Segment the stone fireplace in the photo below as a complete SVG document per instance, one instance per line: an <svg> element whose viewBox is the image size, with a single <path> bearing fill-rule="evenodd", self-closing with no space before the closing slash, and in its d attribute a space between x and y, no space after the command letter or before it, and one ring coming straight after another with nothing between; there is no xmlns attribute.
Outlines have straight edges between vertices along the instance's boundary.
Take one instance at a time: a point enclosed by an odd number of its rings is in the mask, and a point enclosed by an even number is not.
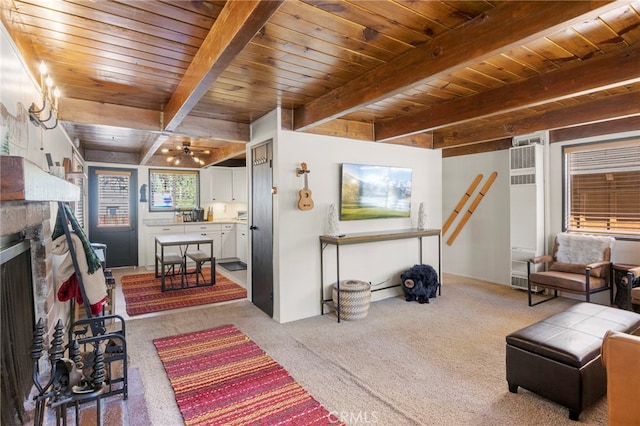
<svg viewBox="0 0 640 426"><path fill-rule="evenodd" d="M3 217L0 237L10 237L23 238L30 241L31 250L33 287L35 319L44 318L47 323L53 322L57 315L55 307L55 287L53 277L52 257L50 248L52 240L51 210L49 202L1 202L0 207L0 213Z"/></svg>
<svg viewBox="0 0 640 426"><path fill-rule="evenodd" d="M28 248L30 256L30 273L8 272L9 277L26 277L25 281L30 281L31 295L19 300L8 300L2 313L3 330L13 327L14 333L18 333L24 345L28 345L33 336L33 329L30 336L23 336L25 330L20 328L21 324L35 324L39 318L44 319L47 336L57 320L61 318L64 323L68 323L68 305L56 301L56 286L54 280L54 268L51 250L53 225L52 213L55 214L57 207L56 201L77 201L80 188L64 180L48 174L32 163L21 157L1 156L0 161L0 213L2 220L0 227L0 240L3 250L18 245ZM21 369L32 367L30 349L24 353L24 360L16 360L22 363ZM5 383L5 369L10 363L4 360L6 351L3 346L3 388L11 383ZM10 373L7 382L25 380ZM23 264L23 268L28 269L29 262ZM24 384L12 388L24 388ZM18 400L26 395L17 395ZM21 302L24 306L13 306ZM0 282L3 287L9 283ZM10 270L8 265L2 270ZM9 313L8 305L12 308ZM5 409L3 405L3 419Z"/></svg>

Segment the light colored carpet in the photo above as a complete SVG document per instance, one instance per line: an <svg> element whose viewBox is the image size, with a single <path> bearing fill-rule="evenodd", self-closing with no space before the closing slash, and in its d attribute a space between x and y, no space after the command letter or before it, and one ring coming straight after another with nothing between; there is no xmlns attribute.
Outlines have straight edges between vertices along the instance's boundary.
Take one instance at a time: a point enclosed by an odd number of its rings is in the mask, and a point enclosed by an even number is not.
<svg viewBox="0 0 640 426"><path fill-rule="evenodd" d="M340 415L347 424L416 425L577 425L568 419L568 410L522 389L516 394L509 393L505 377L505 336L509 333L567 308L577 301L560 298L535 307L527 307L526 293L506 287L453 276L444 276L443 295L423 305L398 297L372 303L367 319L337 323L330 314L285 324L277 324L246 300L141 319L132 319L127 322L127 337L131 366L139 369L146 391L145 395L152 424L169 426L183 424L170 384L152 343L152 339L229 324L237 326L279 363L308 391L329 410ZM580 424L606 426L606 397L581 413Z"/></svg>

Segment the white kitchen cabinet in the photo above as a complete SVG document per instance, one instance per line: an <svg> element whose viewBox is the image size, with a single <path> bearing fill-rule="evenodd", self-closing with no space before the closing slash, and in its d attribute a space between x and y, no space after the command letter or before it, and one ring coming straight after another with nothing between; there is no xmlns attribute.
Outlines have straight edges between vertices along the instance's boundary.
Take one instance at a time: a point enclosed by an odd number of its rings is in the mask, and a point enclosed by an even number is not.
<svg viewBox="0 0 640 426"><path fill-rule="evenodd" d="M246 167L240 167L232 169L232 194L234 202L247 202L248 198L247 193L247 171Z"/></svg>
<svg viewBox="0 0 640 426"><path fill-rule="evenodd" d="M235 224L229 223L191 222L180 224L170 224L159 226L147 226L146 232L144 260L146 268L153 270L155 263L155 237L159 235L168 234L185 234L196 233L213 239L213 247L214 257L217 259L236 258L236 233ZM165 248L165 253L169 253L180 254L179 246Z"/></svg>
<svg viewBox="0 0 640 426"><path fill-rule="evenodd" d="M174 234L184 234L184 225L180 224L173 225L173 223L161 226L147 226L145 253L145 265L152 268L155 264L155 239L157 235ZM167 247L164 253L180 254L178 247Z"/></svg>
<svg viewBox="0 0 640 426"><path fill-rule="evenodd" d="M210 202L247 202L247 186L246 167L236 168L210 167L210 180L209 184L210 190Z"/></svg>
<svg viewBox="0 0 640 426"><path fill-rule="evenodd" d="M236 232L234 224L222 224L221 235L221 258L232 258L236 257Z"/></svg>
<svg viewBox="0 0 640 426"><path fill-rule="evenodd" d="M233 177L232 170L228 168L216 167L212 167L210 170L210 188L211 192L210 197L210 201L215 202L231 202L233 197L232 186Z"/></svg>
<svg viewBox="0 0 640 426"><path fill-rule="evenodd" d="M203 236L210 237L213 241L213 254L216 259L220 258L222 254L222 249L221 230L224 225L220 224L214 224L202 222L199 222L195 224L189 224L185 225L185 233L195 233L199 234Z"/></svg>
<svg viewBox="0 0 640 426"><path fill-rule="evenodd" d="M248 253L248 228L247 224L236 224L236 257L238 257L240 261L247 263Z"/></svg>

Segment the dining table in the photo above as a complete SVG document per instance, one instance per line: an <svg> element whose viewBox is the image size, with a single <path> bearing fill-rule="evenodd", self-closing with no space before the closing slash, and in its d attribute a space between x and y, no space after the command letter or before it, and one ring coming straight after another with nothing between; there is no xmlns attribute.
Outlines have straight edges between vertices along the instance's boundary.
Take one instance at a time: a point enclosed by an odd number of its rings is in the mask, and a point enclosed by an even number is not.
<svg viewBox="0 0 640 426"><path fill-rule="evenodd" d="M196 233L185 233L183 234L165 234L156 236L155 241L155 277L161 279L161 290L163 291L184 289L197 287L210 286L215 285L215 274L212 272L209 279L200 281L190 284L187 275L199 273L199 267L190 273L187 269L187 256L189 249L194 247L201 254L208 258L212 264L215 260L213 253L213 239L204 235ZM180 275L180 286L166 287L166 278L169 277L172 282L176 275ZM169 247L178 247L179 255L165 251ZM179 268L178 272L174 271L177 264Z"/></svg>

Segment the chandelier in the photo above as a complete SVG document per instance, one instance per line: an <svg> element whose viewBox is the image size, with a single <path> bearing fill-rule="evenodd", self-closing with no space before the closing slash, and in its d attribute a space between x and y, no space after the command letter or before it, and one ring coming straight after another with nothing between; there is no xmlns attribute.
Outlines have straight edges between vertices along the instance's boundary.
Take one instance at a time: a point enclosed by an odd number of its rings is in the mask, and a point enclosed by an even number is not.
<svg viewBox="0 0 640 426"><path fill-rule="evenodd" d="M204 161L196 156L196 154L200 154L209 155L211 151L203 149L196 149L191 147L191 141L183 141L181 145L178 145L174 148L176 149L164 148L160 151L164 154L175 152L177 153L167 157L166 161L174 165L180 165L183 160L191 161L199 165L203 165L206 163Z"/></svg>
<svg viewBox="0 0 640 426"><path fill-rule="evenodd" d="M47 65L42 61L39 66L40 78L40 84L42 96L42 105L39 109L34 102L28 109L30 120L35 126L43 127L46 130L54 129L58 123L57 112L58 114L58 100L60 96L60 91L56 86L54 89L54 84L52 79L48 74ZM52 120L54 120L53 125L46 125Z"/></svg>

